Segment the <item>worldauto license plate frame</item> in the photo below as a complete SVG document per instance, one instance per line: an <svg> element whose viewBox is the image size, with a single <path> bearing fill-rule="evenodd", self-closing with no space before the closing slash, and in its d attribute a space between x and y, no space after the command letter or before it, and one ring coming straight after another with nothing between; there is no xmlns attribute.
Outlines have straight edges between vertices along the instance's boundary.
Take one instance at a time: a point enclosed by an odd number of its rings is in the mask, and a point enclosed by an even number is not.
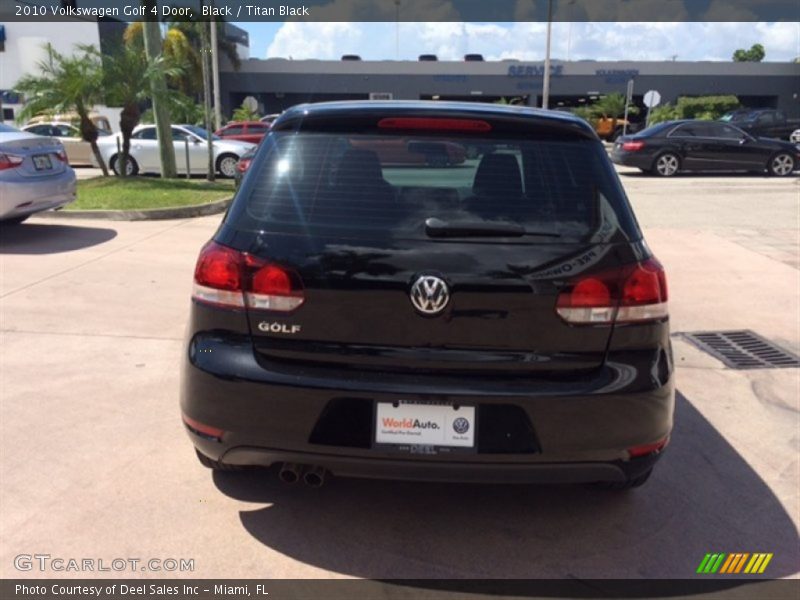
<svg viewBox="0 0 800 600"><path fill-rule="evenodd" d="M377 401L373 403L373 416L372 449L395 453L427 455L434 455L452 453L477 453L478 425L477 405L407 400ZM423 426L430 422L437 424L439 428L425 427L408 427L409 423L401 423L408 419L418 419ZM381 423L386 418L397 421Z"/></svg>

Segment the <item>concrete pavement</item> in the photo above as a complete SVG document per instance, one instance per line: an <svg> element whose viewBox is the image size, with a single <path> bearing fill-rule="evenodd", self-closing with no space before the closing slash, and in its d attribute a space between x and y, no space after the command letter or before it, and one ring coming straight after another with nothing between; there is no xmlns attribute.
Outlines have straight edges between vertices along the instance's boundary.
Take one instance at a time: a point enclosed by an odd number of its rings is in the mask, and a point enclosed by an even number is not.
<svg viewBox="0 0 800 600"><path fill-rule="evenodd" d="M262 473L212 475L198 464L181 426L177 403L179 362L196 253L218 224L220 216L192 220L134 223L35 219L0 236L0 577L43 576L15 571L12 558L21 553L43 552L64 558L194 558L195 570L169 576L278 578L283 577L691 577L705 552L774 552L767 575L793 577L798 571L800 381L797 369L734 371L676 338L678 398L675 433L668 453L645 488L619 496L577 487L493 487L335 480L321 490L284 486ZM652 249L668 270L673 331L749 328L796 351L800 350L800 289L797 181L753 177L652 179L619 170ZM94 576L90 573L50 573L45 576ZM165 576L148 570L139 576Z"/></svg>

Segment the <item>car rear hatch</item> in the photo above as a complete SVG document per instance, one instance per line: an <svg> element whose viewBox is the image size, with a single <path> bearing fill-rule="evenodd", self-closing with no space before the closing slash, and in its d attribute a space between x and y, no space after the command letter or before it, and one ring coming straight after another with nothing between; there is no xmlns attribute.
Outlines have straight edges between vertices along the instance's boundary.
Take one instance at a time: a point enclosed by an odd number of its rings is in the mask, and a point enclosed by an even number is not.
<svg viewBox="0 0 800 600"><path fill-rule="evenodd" d="M279 121L253 161L232 210L215 239L222 249L230 248L240 256L249 323L255 350L263 359L362 370L457 373L462 375L559 373L593 369L602 364L611 332L611 323L577 326L566 321L556 308L579 278L619 272L621 265L636 261L630 241L639 235L623 193L594 134L543 120L499 121L487 116L376 116L363 122L304 122L299 132L296 124ZM406 152L436 153L446 144L460 144L478 154L461 165L442 167L435 160L404 167L381 164L379 148L400 136L409 143Z"/></svg>
<svg viewBox="0 0 800 600"><path fill-rule="evenodd" d="M10 168L14 168L17 173L27 177L40 177L58 174L64 171L67 164L66 155L60 142L51 138L26 134L15 138L4 140L0 145L0 154L4 157L3 161Z"/></svg>

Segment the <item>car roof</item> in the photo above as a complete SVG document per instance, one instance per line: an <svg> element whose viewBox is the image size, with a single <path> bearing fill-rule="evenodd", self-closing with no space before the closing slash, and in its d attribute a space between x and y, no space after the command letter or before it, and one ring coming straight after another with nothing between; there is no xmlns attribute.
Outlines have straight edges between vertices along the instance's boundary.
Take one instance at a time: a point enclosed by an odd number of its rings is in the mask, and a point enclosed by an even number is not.
<svg viewBox="0 0 800 600"><path fill-rule="evenodd" d="M355 100L301 104L293 106L280 115L273 124L273 130L292 128L290 124L317 119L323 120L327 117L334 119L346 119L350 117L363 117L368 115L383 116L430 116L493 119L516 122L523 124L535 122L541 126L550 126L555 129L566 129L592 139L596 138L595 130L582 119L570 113L516 105L507 105L473 102L409 100Z"/></svg>

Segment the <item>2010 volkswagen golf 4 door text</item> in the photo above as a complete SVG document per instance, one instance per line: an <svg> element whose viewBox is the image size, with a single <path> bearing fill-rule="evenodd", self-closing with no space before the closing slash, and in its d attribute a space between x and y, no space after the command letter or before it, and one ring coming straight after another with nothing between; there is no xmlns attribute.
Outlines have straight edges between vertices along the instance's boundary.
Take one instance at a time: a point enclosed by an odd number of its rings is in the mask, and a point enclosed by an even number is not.
<svg viewBox="0 0 800 600"><path fill-rule="evenodd" d="M217 469L275 465L284 481L321 485L328 475L443 481L508 482L597 482L614 489L642 485L669 439L675 405L665 273L646 245L618 179L598 138L586 123L569 115L516 107L438 102L370 102L304 104L282 113L259 148L225 219L197 260L182 384L182 417L203 465ZM429 158L400 165L380 158L401 139L410 152ZM458 144L467 159L456 164L434 158Z"/></svg>

